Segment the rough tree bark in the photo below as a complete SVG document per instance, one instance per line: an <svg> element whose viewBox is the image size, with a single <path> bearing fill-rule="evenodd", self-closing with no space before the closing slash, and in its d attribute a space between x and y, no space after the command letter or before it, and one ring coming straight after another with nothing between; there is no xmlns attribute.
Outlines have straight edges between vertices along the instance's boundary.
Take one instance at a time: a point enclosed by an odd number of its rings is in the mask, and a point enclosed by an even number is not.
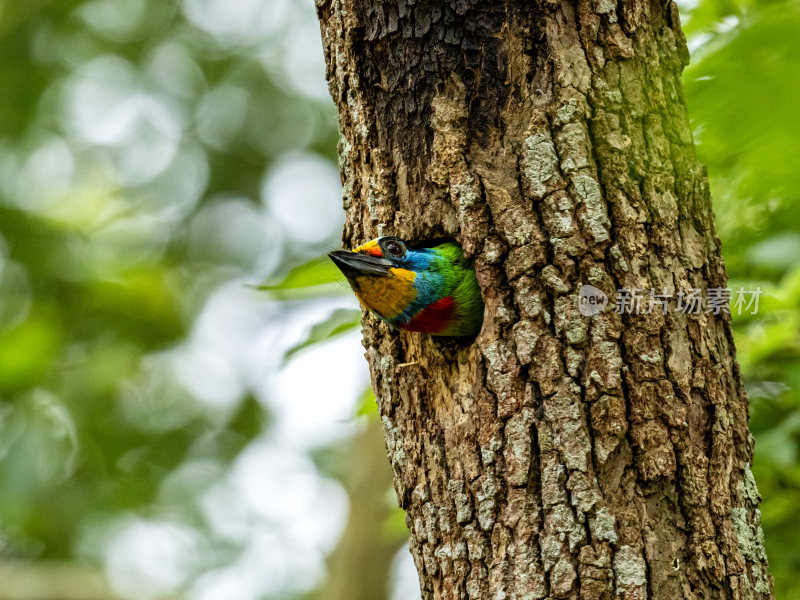
<svg viewBox="0 0 800 600"><path fill-rule="evenodd" d="M365 314L364 337L399 502L407 512L412 553L419 572L423 598L472 599L761 599L773 597L758 513L759 498L749 466L754 446L748 430L748 407L736 360L728 315L669 313L619 314L609 309L589 318L579 314L577 289L591 283L613 298L619 288L668 291L725 287L726 275L715 230L705 171L696 158L680 79L688 57L675 3L658 0L317 0L330 89L338 108L341 132L340 157L346 211L345 246L353 246L383 233L415 238L446 235L457 239L474 261L486 303L484 329L472 345L393 331Z"/></svg>

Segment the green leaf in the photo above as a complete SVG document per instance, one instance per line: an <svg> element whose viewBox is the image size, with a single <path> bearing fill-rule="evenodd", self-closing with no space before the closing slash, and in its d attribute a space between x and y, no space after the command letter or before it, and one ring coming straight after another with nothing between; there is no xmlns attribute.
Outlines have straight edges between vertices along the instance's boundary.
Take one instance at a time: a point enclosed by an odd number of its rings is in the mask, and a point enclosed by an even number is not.
<svg viewBox="0 0 800 600"><path fill-rule="evenodd" d="M287 351L284 357L287 361L300 351L314 345L334 338L360 327L361 321L361 315L360 311L352 309L336 309L324 320L314 325L311 329L308 335L304 340Z"/></svg>
<svg viewBox="0 0 800 600"><path fill-rule="evenodd" d="M337 282L341 279L340 273L333 263L325 257L318 257L296 267L280 279L268 281L258 287L258 289L269 291L298 289Z"/></svg>
<svg viewBox="0 0 800 600"><path fill-rule="evenodd" d="M282 300L292 300L304 298L338 295L346 293L350 290L345 283L341 273L332 262L325 257L318 257L294 268L284 276L270 280L256 287L256 289L270 292L275 299Z"/></svg>
<svg viewBox="0 0 800 600"><path fill-rule="evenodd" d="M408 528L406 524L406 513L400 508L394 508L387 516L382 525L382 535L385 540L401 541L407 538L408 534ZM394 490L390 489L386 491L392 505L395 503L394 497Z"/></svg>
<svg viewBox="0 0 800 600"><path fill-rule="evenodd" d="M378 417L378 411L375 394L371 387L369 385L359 400L357 415L359 416Z"/></svg>

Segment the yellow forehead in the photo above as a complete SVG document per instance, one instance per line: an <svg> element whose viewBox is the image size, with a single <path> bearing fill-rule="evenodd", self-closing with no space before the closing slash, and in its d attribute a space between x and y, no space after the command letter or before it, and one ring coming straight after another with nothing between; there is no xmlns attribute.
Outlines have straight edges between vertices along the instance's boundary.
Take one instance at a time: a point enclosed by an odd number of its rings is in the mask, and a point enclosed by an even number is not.
<svg viewBox="0 0 800 600"><path fill-rule="evenodd" d="M358 253L367 254L374 256L382 257L383 255L377 240L372 240L354 249L353 251Z"/></svg>

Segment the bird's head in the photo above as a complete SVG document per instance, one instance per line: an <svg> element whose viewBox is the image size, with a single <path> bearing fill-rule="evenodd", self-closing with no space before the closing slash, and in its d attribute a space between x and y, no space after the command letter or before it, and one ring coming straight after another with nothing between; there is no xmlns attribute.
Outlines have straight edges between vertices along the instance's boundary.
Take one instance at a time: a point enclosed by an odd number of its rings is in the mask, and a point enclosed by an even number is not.
<svg viewBox="0 0 800 600"><path fill-rule="evenodd" d="M342 250L331 252L329 256L345 276L362 304L386 320L391 321L406 310L417 297L416 280L420 273L430 268L435 256L430 248L416 248L400 238L388 236L370 241L350 251Z"/></svg>

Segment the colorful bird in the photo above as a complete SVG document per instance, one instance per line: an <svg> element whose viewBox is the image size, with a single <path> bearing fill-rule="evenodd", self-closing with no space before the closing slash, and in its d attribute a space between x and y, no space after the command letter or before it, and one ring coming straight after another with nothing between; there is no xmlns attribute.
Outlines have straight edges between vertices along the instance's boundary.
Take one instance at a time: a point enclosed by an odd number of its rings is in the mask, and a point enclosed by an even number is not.
<svg viewBox="0 0 800 600"><path fill-rule="evenodd" d="M350 251L343 250L331 252L329 256L346 277L362 305L393 326L410 331L442 336L472 336L479 332L483 318L484 305L473 266L464 256L461 247L453 241L414 245L399 238L387 236L373 240Z"/></svg>

